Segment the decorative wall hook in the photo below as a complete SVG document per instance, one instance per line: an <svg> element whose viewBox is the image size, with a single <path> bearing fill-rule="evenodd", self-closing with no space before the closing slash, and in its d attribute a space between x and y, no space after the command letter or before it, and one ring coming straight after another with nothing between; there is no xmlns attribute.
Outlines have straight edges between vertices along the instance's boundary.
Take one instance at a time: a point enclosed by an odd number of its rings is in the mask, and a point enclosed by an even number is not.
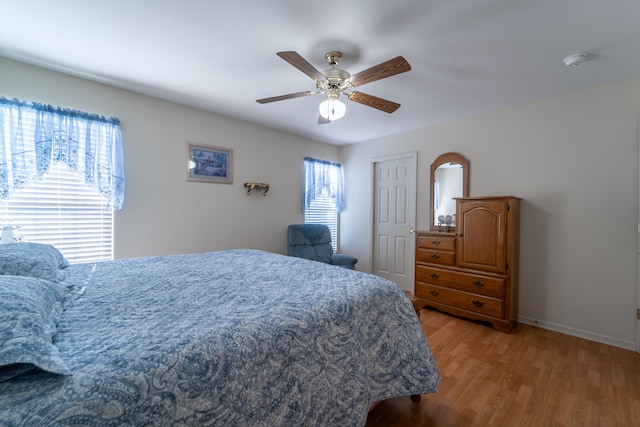
<svg viewBox="0 0 640 427"><path fill-rule="evenodd" d="M247 191L247 195L249 195L250 194L252 190L262 190L264 191L263 195L264 197L269 190L270 186L270 185L265 183L255 182L246 182L248 183L244 183L244 187L249 189Z"/></svg>

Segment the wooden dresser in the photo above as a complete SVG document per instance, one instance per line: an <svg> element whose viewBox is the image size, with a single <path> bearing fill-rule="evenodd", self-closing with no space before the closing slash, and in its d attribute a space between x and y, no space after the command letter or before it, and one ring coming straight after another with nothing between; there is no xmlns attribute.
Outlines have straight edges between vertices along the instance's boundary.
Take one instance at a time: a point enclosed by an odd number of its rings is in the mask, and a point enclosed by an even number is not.
<svg viewBox="0 0 640 427"><path fill-rule="evenodd" d="M500 197L470 197L456 198L456 233L417 231L416 236L415 296L418 306L435 308L462 317L490 322L498 331L510 332L517 321L520 199L510 196Z"/></svg>

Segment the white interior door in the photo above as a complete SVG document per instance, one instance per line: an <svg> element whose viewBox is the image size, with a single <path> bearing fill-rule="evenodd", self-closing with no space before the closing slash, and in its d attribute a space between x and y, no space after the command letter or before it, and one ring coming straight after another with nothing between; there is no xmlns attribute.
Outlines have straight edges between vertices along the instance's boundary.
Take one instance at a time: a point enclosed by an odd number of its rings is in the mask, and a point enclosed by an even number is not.
<svg viewBox="0 0 640 427"><path fill-rule="evenodd" d="M373 205L373 262L374 274L387 278L406 290L414 293L414 238L413 231L415 227L416 209L416 177L417 157L416 153L402 155L380 159L374 159L373 164L374 190Z"/></svg>

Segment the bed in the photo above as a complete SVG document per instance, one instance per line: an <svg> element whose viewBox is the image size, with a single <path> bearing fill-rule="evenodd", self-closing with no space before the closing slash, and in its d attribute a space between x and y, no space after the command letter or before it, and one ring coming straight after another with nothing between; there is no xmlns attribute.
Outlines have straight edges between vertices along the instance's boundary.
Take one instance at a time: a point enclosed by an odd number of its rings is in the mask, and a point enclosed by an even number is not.
<svg viewBox="0 0 640 427"><path fill-rule="evenodd" d="M246 249L179 255L132 258L97 263L69 265L55 247L34 243L18 243L0 246L0 425L21 426L89 425L94 426L146 425L151 426L364 426L369 408L375 403L392 397L436 392L441 377L411 302L397 285L376 276L294 257Z"/></svg>

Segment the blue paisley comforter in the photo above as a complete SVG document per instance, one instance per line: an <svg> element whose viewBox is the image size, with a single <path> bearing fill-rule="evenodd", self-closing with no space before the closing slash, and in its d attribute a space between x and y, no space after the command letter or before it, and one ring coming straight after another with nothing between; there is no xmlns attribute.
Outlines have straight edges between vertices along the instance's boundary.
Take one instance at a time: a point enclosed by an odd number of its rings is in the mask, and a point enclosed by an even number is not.
<svg viewBox="0 0 640 427"><path fill-rule="evenodd" d="M219 252L125 259L93 264L72 265L66 269L66 284L85 291L63 312L53 343L72 375L53 374L36 369L0 383L0 425L51 426L62 425L113 426L357 426L365 424L369 406L378 401L396 396L436 392L440 377L430 349L413 308L403 291L397 285L376 276L306 260L252 250L232 250Z"/></svg>

